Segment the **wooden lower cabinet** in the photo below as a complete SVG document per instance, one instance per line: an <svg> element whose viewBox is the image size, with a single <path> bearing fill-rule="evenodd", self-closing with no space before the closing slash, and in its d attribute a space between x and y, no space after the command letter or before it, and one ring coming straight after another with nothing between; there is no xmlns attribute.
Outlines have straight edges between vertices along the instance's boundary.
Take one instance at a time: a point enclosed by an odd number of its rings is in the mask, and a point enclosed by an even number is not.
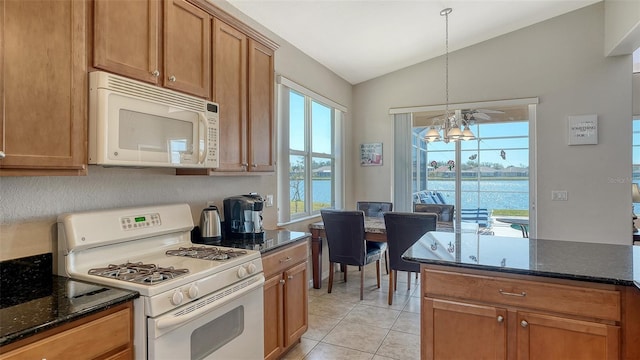
<svg viewBox="0 0 640 360"><path fill-rule="evenodd" d="M637 319L631 319L633 311L622 306L630 296L638 300L638 289L621 289L617 286L518 276L508 277L493 275L487 271L463 270L448 270L442 267L422 266L421 359L515 359L519 360L554 359L625 359L638 355L636 342L624 339L636 339L639 333ZM582 298L574 297L581 292ZM622 328L627 333L622 337Z"/></svg>
<svg viewBox="0 0 640 360"><path fill-rule="evenodd" d="M526 312L517 312L517 359L620 359L619 351L620 331L619 326L615 326L593 322L583 321L557 316Z"/></svg>
<svg viewBox="0 0 640 360"><path fill-rule="evenodd" d="M277 359L291 347L300 340L302 334L308 329L308 297L307 242L303 241L292 246L268 255L263 258L263 263L266 280L264 289L265 359Z"/></svg>
<svg viewBox="0 0 640 360"><path fill-rule="evenodd" d="M37 359L115 359L121 360L133 359L133 330L132 301L97 314L60 326L9 345L0 350L0 360Z"/></svg>
<svg viewBox="0 0 640 360"><path fill-rule="evenodd" d="M431 319L424 329L422 351L429 349L429 353L422 356L427 359L506 359L506 339L507 335L506 310L495 307L425 298L423 302L423 318Z"/></svg>

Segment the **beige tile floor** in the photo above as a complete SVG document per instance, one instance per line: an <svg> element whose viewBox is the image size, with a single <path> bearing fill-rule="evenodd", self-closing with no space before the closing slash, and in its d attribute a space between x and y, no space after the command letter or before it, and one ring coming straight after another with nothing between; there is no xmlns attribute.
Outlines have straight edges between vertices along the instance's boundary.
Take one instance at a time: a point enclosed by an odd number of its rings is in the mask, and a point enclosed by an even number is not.
<svg viewBox="0 0 640 360"><path fill-rule="evenodd" d="M348 282L342 282L342 273L336 273L332 293L327 294L327 280L323 281L321 289L309 289L309 329L302 337L301 342L290 350L283 358L287 360L357 360L361 359L374 360L396 359L401 360L419 360L420 350L419 332L420 326L420 312L419 283L414 274L411 275L411 289L407 290L407 274L403 272L398 274L398 287L391 306L387 305L388 277L382 268L382 281L380 289L376 288L375 271L375 263L365 267L365 280L364 299L359 301L359 273L357 267L348 267Z"/></svg>

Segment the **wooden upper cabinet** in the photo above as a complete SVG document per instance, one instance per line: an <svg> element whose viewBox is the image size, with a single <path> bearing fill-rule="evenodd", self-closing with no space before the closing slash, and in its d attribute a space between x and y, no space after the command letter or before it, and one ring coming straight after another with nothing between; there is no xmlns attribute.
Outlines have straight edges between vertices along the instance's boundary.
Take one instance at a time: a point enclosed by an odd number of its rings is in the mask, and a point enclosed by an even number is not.
<svg viewBox="0 0 640 360"><path fill-rule="evenodd" d="M165 72L162 83L165 87L210 99L211 37L211 16L206 12L183 0L165 0L164 35L164 52Z"/></svg>
<svg viewBox="0 0 640 360"><path fill-rule="evenodd" d="M215 171L246 171L247 163L247 68L248 37L241 32L219 20L214 18L213 25L213 100L220 105L220 115L219 130L221 142L219 153L219 167Z"/></svg>
<svg viewBox="0 0 640 360"><path fill-rule="evenodd" d="M86 175L87 160L86 133L87 108L86 13L88 4L84 1L58 0L45 1L0 0L0 96L2 100L0 138L0 175Z"/></svg>
<svg viewBox="0 0 640 360"><path fill-rule="evenodd" d="M274 86L274 73L273 50L250 38L240 31L218 19L214 18L213 27L213 100L220 104L220 136L222 145L219 153L221 165L212 172L273 172L275 169L273 145L274 118L273 114Z"/></svg>
<svg viewBox="0 0 640 360"><path fill-rule="evenodd" d="M117 74L209 99L210 95L211 17L208 13L183 0L96 0L94 8L94 48L93 65L97 68L103 69ZM164 6L164 23L159 21Z"/></svg>
<svg viewBox="0 0 640 360"><path fill-rule="evenodd" d="M161 68L159 59L160 39L159 19L161 7L161 3L157 0L141 0L137 1L123 0L94 0L94 51L93 66L103 69L125 76L158 85Z"/></svg>
<svg viewBox="0 0 640 360"><path fill-rule="evenodd" d="M274 122L273 109L274 87L274 67L273 50L249 38L248 108L249 128L249 161L250 171L263 172L269 172L274 171L275 166L273 144L273 136Z"/></svg>

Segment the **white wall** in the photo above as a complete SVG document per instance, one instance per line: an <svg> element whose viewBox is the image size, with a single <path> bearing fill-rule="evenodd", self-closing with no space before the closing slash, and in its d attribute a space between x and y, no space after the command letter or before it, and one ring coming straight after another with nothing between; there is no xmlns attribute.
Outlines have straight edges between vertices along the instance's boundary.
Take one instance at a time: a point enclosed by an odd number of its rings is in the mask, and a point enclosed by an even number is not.
<svg viewBox="0 0 640 360"><path fill-rule="evenodd" d="M615 55L630 54L640 46L640 1L634 0L605 0L605 43L604 51L605 55Z"/></svg>
<svg viewBox="0 0 640 360"><path fill-rule="evenodd" d="M599 3L450 54L450 103L469 102L532 97L539 97L540 103L537 108L537 134L538 238L558 239L627 244L631 243L631 210L630 187L631 168L632 56L604 57L604 3ZM390 108L444 104L444 63L441 57L356 85L354 89L354 135L351 150L355 159L360 143L379 141L384 142L384 167L356 167L352 199L391 198L392 167L387 159L392 159L392 125L388 114ZM599 144L587 146L566 146L566 117L577 114L598 114L599 128ZM567 190L569 200L565 202L551 201L551 190Z"/></svg>

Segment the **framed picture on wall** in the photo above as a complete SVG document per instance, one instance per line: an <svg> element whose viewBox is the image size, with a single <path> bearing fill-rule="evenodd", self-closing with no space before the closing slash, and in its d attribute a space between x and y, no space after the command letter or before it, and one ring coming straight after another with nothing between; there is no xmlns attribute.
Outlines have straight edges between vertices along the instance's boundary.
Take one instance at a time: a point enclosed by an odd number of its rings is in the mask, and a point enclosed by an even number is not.
<svg viewBox="0 0 640 360"><path fill-rule="evenodd" d="M382 143L367 143L365 144L361 144L361 166L381 166L383 163L383 154Z"/></svg>

